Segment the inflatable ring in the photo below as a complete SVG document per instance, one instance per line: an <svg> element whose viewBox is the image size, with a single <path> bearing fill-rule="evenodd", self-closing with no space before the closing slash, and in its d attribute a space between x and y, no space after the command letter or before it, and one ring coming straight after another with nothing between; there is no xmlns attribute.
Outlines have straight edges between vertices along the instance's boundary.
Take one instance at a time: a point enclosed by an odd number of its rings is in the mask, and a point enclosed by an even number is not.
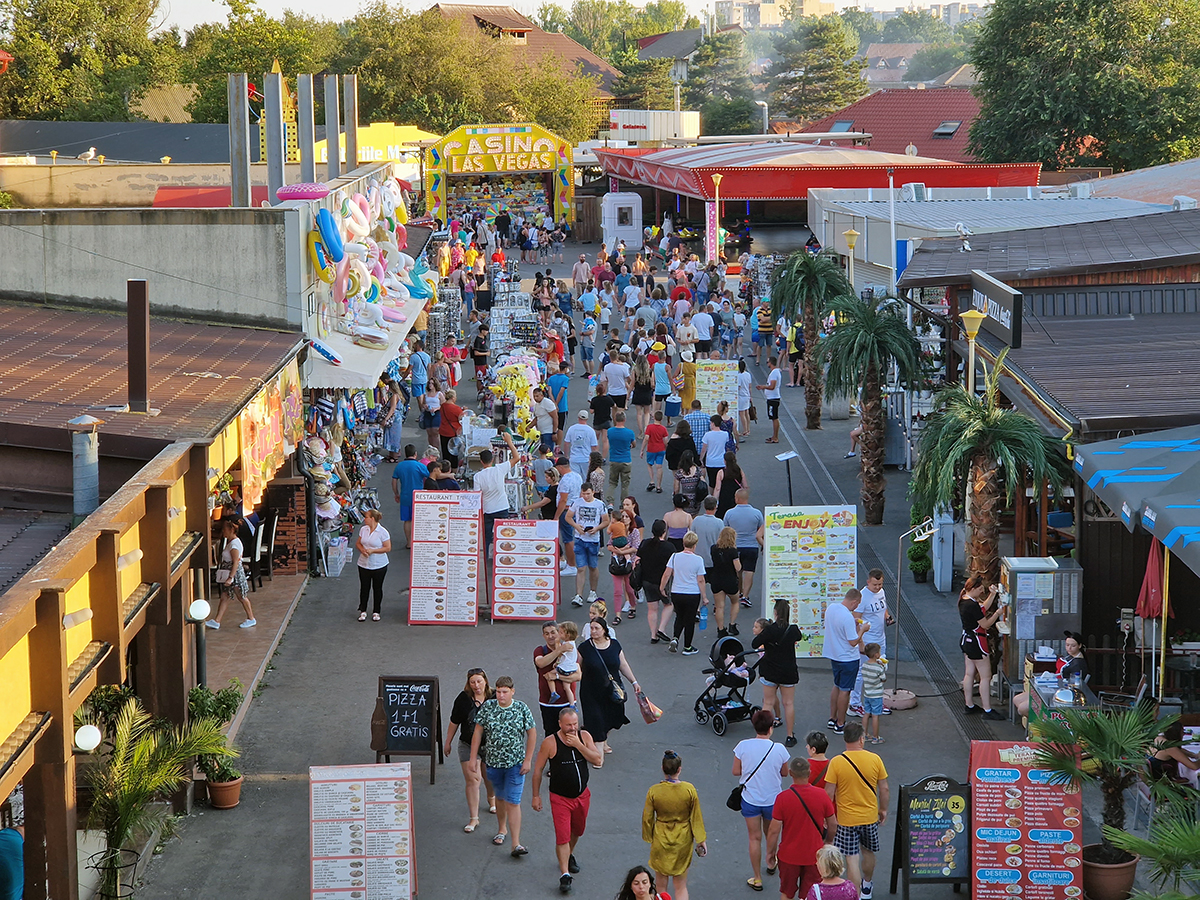
<svg viewBox="0 0 1200 900"><path fill-rule="evenodd" d="M374 275L371 279L370 287L365 291L365 298L368 303L375 303L380 299L381 287L379 280Z"/></svg>
<svg viewBox="0 0 1200 900"><path fill-rule="evenodd" d="M353 297L359 295L361 288L361 282L358 274L356 270L352 268L348 270L347 277L348 283L345 292L345 297Z"/></svg>
<svg viewBox="0 0 1200 900"><path fill-rule="evenodd" d="M308 234L308 247L312 263L317 277L325 283L332 283L335 277L336 272L324 246L321 242L319 233L314 230Z"/></svg>
<svg viewBox="0 0 1200 900"><path fill-rule="evenodd" d="M341 356L335 351L320 341L315 339L310 339L310 344L314 350L329 362L334 365L339 365L343 362Z"/></svg>
<svg viewBox="0 0 1200 900"><path fill-rule="evenodd" d="M389 322L398 323L402 323L406 322L407 318L406 314L397 307L383 306L382 309L384 319Z"/></svg>
<svg viewBox="0 0 1200 900"><path fill-rule="evenodd" d="M327 253L333 263L341 263L345 255L344 243L332 213L327 209L323 208L317 211L316 220L316 226Z"/></svg>
<svg viewBox="0 0 1200 900"><path fill-rule="evenodd" d="M281 201L290 200L305 200L322 199L330 193L330 189L323 183L297 183L281 187L276 192L277 199Z"/></svg>
<svg viewBox="0 0 1200 900"><path fill-rule="evenodd" d="M365 214L357 202L350 200L344 200L341 209L341 214L343 218L342 224L349 233L357 237L362 237L367 235L369 231L369 224Z"/></svg>

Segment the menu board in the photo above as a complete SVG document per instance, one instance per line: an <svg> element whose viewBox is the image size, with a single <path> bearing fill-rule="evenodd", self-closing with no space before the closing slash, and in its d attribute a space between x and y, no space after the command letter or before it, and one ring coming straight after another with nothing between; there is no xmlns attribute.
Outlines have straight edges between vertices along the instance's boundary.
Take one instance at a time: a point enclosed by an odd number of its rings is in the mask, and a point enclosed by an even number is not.
<svg viewBox="0 0 1200 900"><path fill-rule="evenodd" d="M477 624L480 592L480 552L483 547L480 492L415 491L413 503L413 541L411 553L409 624Z"/></svg>
<svg viewBox="0 0 1200 900"><path fill-rule="evenodd" d="M1082 839L1081 796L1078 784L1051 784L1051 772L1035 767L1037 744L1018 742L973 742L970 753L970 778L972 790L972 838L973 900L996 900L1020 895L1025 900L1057 900L1082 897L1081 861Z"/></svg>
<svg viewBox="0 0 1200 900"><path fill-rule="evenodd" d="M495 548L493 564L492 619L531 620L549 621L556 617L558 593L558 522L554 520L498 520L495 524Z"/></svg>
<svg viewBox="0 0 1200 900"><path fill-rule="evenodd" d="M701 409L708 414L715 414L717 404L721 401L728 402L730 411L737 411L738 369L738 360L721 360L699 359L695 361L696 371L696 381L695 398L701 402Z"/></svg>
<svg viewBox="0 0 1200 900"><path fill-rule="evenodd" d="M970 881L970 847L971 819L968 786L942 775L932 775L912 785L902 785L898 803L893 862L891 892L895 894L898 871L903 870L904 897L908 899L910 883L954 883Z"/></svg>
<svg viewBox="0 0 1200 900"><path fill-rule="evenodd" d="M767 507L765 511L764 548L766 559L765 569L764 614L769 617L776 599L788 600L791 606L791 622L797 625L802 636L796 647L797 657L820 657L823 651L824 615L828 604L842 601L848 590L855 587L857 522L855 506L813 506L809 507Z"/></svg>
<svg viewBox="0 0 1200 900"><path fill-rule="evenodd" d="M326 766L310 767L310 826L311 900L411 900L417 896L410 763L382 765Z"/></svg>

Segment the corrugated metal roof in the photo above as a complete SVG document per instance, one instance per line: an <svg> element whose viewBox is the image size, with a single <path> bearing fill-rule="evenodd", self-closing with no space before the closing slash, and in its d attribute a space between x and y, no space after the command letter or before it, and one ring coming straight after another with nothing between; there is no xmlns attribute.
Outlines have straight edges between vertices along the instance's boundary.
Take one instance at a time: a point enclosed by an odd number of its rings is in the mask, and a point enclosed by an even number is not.
<svg viewBox="0 0 1200 900"><path fill-rule="evenodd" d="M1094 196L1113 197L1170 204L1175 196L1181 195L1200 200L1200 158L1187 160L1108 176L1089 182Z"/></svg>
<svg viewBox="0 0 1200 900"><path fill-rule="evenodd" d="M693 169L698 168L723 167L736 168L762 166L816 167L869 165L878 166L891 164L911 166L953 164L944 160L887 153L863 148L834 146L778 141L762 141L750 143L711 145L666 149L643 156L647 162Z"/></svg>
<svg viewBox="0 0 1200 900"><path fill-rule="evenodd" d="M150 332L149 394L151 406L161 412L156 416L100 411L102 407L127 403L127 323L124 315L4 302L0 308L5 327L0 332L0 424L62 428L67 421L86 411L104 420L103 432L160 441L209 438L216 435L260 388L263 382L296 353L302 334L258 329L189 323L153 317Z"/></svg>
<svg viewBox="0 0 1200 900"><path fill-rule="evenodd" d="M0 509L0 596L45 556L47 552L67 535L70 529L71 515L37 511Z"/></svg>
<svg viewBox="0 0 1200 900"><path fill-rule="evenodd" d="M960 252L958 239L933 239L922 241L901 277L899 287L935 286L969 282L972 269L980 269L1003 281L1108 271L1136 270L1200 263L1200 209L1160 212L1148 215L972 236L970 252Z"/></svg>
<svg viewBox="0 0 1200 900"><path fill-rule="evenodd" d="M897 201L895 207L897 224L934 231L953 233L957 222L962 222L968 229L977 234L1132 217L1167 210L1169 206L1118 199L1087 199L1038 197L1040 198L957 199L914 201ZM889 219L889 203L884 201L842 201L826 204L829 209L885 221Z"/></svg>

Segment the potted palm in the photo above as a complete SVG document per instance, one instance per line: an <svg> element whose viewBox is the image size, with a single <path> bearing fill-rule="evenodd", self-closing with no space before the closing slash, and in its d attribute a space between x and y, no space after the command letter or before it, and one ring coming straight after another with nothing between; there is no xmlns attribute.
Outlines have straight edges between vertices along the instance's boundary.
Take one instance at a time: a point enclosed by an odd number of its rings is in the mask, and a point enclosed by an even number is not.
<svg viewBox="0 0 1200 900"><path fill-rule="evenodd" d="M231 764L230 759L234 754L230 752L222 754L206 754L198 756L197 765L204 774L210 806L219 809L234 808L240 801L240 790L243 783L243 774ZM235 677L227 687L215 692L203 685L194 687L189 693L189 716L193 721L204 720L215 722L220 729L224 729L236 715L244 696L244 685Z"/></svg>
<svg viewBox="0 0 1200 900"><path fill-rule="evenodd" d="M1140 704L1131 708L1099 713L1094 710L1064 709L1038 723L1040 744L1035 765L1052 773L1051 784L1094 784L1100 788L1103 799L1103 831L1101 843L1083 847L1082 875L1084 892L1093 900L1126 900L1132 888L1139 856L1113 842L1113 833L1124 829L1126 816L1124 792L1134 786L1158 735L1173 719L1156 720L1153 704Z"/></svg>
<svg viewBox="0 0 1200 900"><path fill-rule="evenodd" d="M1139 856L1150 864L1144 874L1159 887L1153 892L1135 892L1130 900L1186 900L1200 892L1200 820L1197 813L1197 791L1163 780L1155 784L1158 804L1145 839L1125 831L1104 826L1105 835L1113 845L1129 853ZM1188 887L1188 894L1183 893L1183 887Z"/></svg>
<svg viewBox="0 0 1200 900"><path fill-rule="evenodd" d="M833 298L827 309L837 316L838 325L817 347L818 366L828 365L826 380L829 391L836 395L853 396L861 387L860 475L864 525L880 525L883 521L886 482L884 476L885 420L883 394L888 372L895 365L901 384L913 384L921 377L920 346L905 322L898 314L895 301L865 301L851 295Z"/></svg>
<svg viewBox="0 0 1200 900"><path fill-rule="evenodd" d="M204 719L192 722L184 728L174 728L151 717L136 698L129 698L114 718L100 762L87 770L86 776L93 798L87 818L88 827L104 832L107 846L92 863L100 874L99 896L107 898L132 896L133 866L129 860L137 856L135 848L158 828L169 815L169 807L162 801L187 781L192 759L198 756L232 756L216 721Z"/></svg>

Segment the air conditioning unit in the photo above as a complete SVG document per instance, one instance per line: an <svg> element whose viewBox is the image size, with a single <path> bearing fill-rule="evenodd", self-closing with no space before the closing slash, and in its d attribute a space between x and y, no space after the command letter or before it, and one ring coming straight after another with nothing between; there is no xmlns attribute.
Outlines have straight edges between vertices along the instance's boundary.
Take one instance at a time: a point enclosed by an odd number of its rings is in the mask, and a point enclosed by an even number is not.
<svg viewBox="0 0 1200 900"><path fill-rule="evenodd" d="M1092 197L1092 185L1088 182L1078 182L1069 184L1068 189L1070 197L1077 199L1084 199Z"/></svg>
<svg viewBox="0 0 1200 900"><path fill-rule="evenodd" d="M925 183L906 183L901 186L900 197L901 201L925 201L927 198L927 189Z"/></svg>
<svg viewBox="0 0 1200 900"><path fill-rule="evenodd" d="M1176 195L1173 199L1172 210L1197 209L1197 199L1184 195Z"/></svg>

